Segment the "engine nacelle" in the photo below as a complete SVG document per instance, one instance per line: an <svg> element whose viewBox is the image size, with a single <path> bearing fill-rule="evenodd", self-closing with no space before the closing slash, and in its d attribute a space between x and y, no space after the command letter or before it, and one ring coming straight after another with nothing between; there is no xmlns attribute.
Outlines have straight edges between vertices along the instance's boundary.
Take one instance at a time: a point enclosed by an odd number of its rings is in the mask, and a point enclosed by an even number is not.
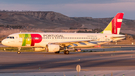
<svg viewBox="0 0 135 76"><path fill-rule="evenodd" d="M48 50L48 52L56 52L60 50L60 46L55 44L48 44L47 48Z"/></svg>
<svg viewBox="0 0 135 76"><path fill-rule="evenodd" d="M34 51L41 51L45 50L45 48L34 48Z"/></svg>

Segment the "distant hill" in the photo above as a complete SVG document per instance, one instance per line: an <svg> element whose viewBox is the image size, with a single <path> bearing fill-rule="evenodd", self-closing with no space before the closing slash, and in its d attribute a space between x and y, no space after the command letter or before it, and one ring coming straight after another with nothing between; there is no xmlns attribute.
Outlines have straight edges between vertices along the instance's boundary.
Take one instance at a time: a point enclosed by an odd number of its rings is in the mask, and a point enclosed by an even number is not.
<svg viewBox="0 0 135 76"><path fill-rule="evenodd" d="M44 29L48 30L49 31L57 29L59 29L55 31L59 31L64 29L77 28L85 28L94 29L98 28L103 30L106 27L113 17L107 18L100 18L84 17L69 17L59 13L50 11L0 11L0 35L4 35L5 31L4 32L4 33L1 31L6 30L11 31L10 33L8 33L8 34L16 32L23 31L42 31L40 32L45 31ZM135 29L134 31L135 25L135 20L124 19L122 25L121 32L124 33L135 34ZM14 29L14 32L11 32L13 31Z"/></svg>
<svg viewBox="0 0 135 76"><path fill-rule="evenodd" d="M79 22L83 25L84 28L90 28L94 29L98 28L103 30L108 24L112 19L114 17L106 18L98 18L84 17L73 17L71 18ZM135 29L134 31L135 27L135 20L123 19L123 22L121 27L121 31L122 33L133 34L135 35Z"/></svg>
<svg viewBox="0 0 135 76"><path fill-rule="evenodd" d="M0 25L8 26L7 25L9 26L7 27L11 26L9 27L18 26L18 27L22 26L22 28L37 28L44 29L42 28L46 29L47 28L52 29L60 27L80 27L81 25L80 23L75 20L71 18L66 16L59 13L49 11L45 12L39 12L41 11L34 12L30 11L26 12L5 12L1 11L0 14Z"/></svg>

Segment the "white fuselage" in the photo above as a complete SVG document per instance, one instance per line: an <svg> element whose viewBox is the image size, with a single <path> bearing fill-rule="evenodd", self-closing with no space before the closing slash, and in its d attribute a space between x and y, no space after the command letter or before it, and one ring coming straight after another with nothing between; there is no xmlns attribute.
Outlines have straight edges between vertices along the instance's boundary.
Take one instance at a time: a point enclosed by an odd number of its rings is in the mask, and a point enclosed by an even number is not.
<svg viewBox="0 0 135 76"><path fill-rule="evenodd" d="M88 40L92 40L89 42L87 42L83 44L79 43L75 43L79 46L76 47L81 47L93 46L98 45L93 43L94 42L101 42L98 44L105 44L103 43L108 42L118 40L125 38L126 37L122 37L125 35L109 34L94 33L14 33L16 34L12 34L7 37L9 38L4 39L2 42L3 45L15 47L46 47L47 44L54 43L68 42L81 41ZM32 37L32 35L30 34L38 34L42 37ZM32 41L33 38L36 41ZM113 37L118 37L114 39L113 38ZM70 45L73 47L74 47L76 46Z"/></svg>

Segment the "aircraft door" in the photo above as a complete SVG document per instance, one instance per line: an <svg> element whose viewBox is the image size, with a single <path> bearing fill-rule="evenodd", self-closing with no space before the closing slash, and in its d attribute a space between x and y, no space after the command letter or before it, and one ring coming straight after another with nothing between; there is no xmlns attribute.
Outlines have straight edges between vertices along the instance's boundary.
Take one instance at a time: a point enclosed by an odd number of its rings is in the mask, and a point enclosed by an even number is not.
<svg viewBox="0 0 135 76"><path fill-rule="evenodd" d="M19 43L22 43L23 38L21 37L19 37Z"/></svg>

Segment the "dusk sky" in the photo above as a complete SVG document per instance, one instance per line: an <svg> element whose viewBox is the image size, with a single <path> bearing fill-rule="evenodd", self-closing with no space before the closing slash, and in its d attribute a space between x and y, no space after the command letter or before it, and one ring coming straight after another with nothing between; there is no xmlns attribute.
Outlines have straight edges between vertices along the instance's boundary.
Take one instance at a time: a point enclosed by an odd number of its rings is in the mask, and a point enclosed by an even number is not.
<svg viewBox="0 0 135 76"><path fill-rule="evenodd" d="M31 10L29 11L52 11L61 13L70 17L88 17L99 18L112 17L116 15L116 13L120 12L124 12L125 13L124 18L130 19L134 19L135 21L135 0L0 0L0 10L11 10L9 11L13 10L16 11L16 10L20 11L24 10L27 11Z"/></svg>

